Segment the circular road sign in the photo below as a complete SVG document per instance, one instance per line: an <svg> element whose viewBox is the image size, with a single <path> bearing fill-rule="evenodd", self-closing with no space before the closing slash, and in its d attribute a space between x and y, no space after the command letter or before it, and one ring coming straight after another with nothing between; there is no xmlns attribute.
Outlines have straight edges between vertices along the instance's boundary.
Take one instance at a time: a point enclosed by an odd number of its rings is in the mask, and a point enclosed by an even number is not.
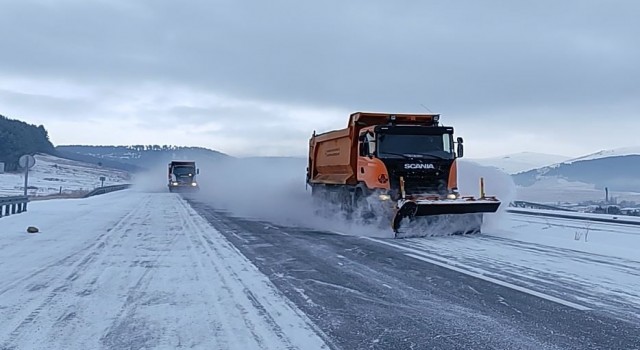
<svg viewBox="0 0 640 350"><path fill-rule="evenodd" d="M25 168L31 168L35 165L36 161L34 157L31 155L24 155L19 158L19 163L20 167Z"/></svg>

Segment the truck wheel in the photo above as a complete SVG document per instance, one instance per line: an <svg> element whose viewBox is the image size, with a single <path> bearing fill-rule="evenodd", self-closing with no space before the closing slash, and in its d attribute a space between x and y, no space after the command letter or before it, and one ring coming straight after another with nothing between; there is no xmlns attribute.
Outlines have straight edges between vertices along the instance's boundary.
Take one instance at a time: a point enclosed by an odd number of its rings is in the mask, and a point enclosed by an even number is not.
<svg viewBox="0 0 640 350"><path fill-rule="evenodd" d="M341 210L345 212L349 218L353 212L353 199L351 193L348 189L344 189L340 191L340 204Z"/></svg>
<svg viewBox="0 0 640 350"><path fill-rule="evenodd" d="M322 195L320 186L316 185L311 185L311 193L312 197L316 198L320 198Z"/></svg>
<svg viewBox="0 0 640 350"><path fill-rule="evenodd" d="M358 212L359 217L365 220L369 220L375 218L375 213L369 202L367 197L361 189L357 189L354 193L353 204L354 202L354 210Z"/></svg>

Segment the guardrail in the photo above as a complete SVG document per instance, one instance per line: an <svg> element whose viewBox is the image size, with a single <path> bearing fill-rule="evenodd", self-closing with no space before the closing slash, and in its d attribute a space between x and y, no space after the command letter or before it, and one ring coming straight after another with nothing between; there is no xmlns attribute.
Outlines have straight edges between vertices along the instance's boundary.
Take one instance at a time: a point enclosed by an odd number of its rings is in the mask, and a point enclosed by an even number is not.
<svg viewBox="0 0 640 350"><path fill-rule="evenodd" d="M620 220L620 216L616 216L616 218L609 218L590 216L583 216L572 214L558 213L538 212L534 212L523 210L509 208L505 210L510 213L533 216L546 217L577 220L596 222L610 223L614 223L618 224L640 226L640 221L621 219Z"/></svg>
<svg viewBox="0 0 640 350"><path fill-rule="evenodd" d="M560 211L575 212L575 210L573 210L556 206L544 204L525 201L513 201L511 204L512 206L522 208L527 208L540 209L553 210Z"/></svg>
<svg viewBox="0 0 640 350"><path fill-rule="evenodd" d="M127 189L131 187L131 184L122 184L120 185L116 185L100 187L95 189L84 196L84 198L86 198L94 196L108 193L121 190Z"/></svg>
<svg viewBox="0 0 640 350"><path fill-rule="evenodd" d="M0 197L0 217L7 216L14 214L22 213L27 211L27 204L29 200L27 196L13 196L9 197Z"/></svg>

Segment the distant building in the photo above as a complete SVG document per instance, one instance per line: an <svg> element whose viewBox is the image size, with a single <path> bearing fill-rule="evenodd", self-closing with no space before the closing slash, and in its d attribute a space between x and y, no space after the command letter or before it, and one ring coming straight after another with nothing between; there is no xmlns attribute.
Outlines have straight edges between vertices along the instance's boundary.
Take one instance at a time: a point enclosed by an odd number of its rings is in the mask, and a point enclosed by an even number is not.
<svg viewBox="0 0 640 350"><path fill-rule="evenodd" d="M593 213L604 214L618 215L623 214L619 206L615 205L607 205L603 206L598 206L598 207L594 209Z"/></svg>
<svg viewBox="0 0 640 350"><path fill-rule="evenodd" d="M0 174L3 174L5 171L5 164L4 162L0 162Z"/></svg>
<svg viewBox="0 0 640 350"><path fill-rule="evenodd" d="M640 216L640 208L622 208L621 211L623 215L636 216Z"/></svg>

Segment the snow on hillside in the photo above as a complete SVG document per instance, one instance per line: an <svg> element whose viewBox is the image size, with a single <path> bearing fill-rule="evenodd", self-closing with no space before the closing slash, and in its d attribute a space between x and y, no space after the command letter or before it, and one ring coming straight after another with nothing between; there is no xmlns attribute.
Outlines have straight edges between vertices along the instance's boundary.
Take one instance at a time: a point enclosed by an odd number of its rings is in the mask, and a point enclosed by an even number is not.
<svg viewBox="0 0 640 350"><path fill-rule="evenodd" d="M640 155L640 146L633 147L629 147L606 150L603 150L595 153L580 157L564 161L565 164L569 164L580 161L592 160L610 157L615 157L633 155Z"/></svg>
<svg viewBox="0 0 640 350"><path fill-rule="evenodd" d="M39 154L36 157L36 165L29 171L29 188L28 192L30 196L41 196L61 193L68 194L80 191L89 191L101 185L100 176L106 177L104 185L111 185L129 182L130 176L127 172L113 169L102 168L97 165L64 159L49 155ZM5 173L0 175L0 196L19 195L23 194L24 178L24 173Z"/></svg>
<svg viewBox="0 0 640 350"><path fill-rule="evenodd" d="M513 174L539 168L566 161L571 158L566 156L529 152L522 152L498 157L475 159L470 160L484 166L490 166L495 167L509 174Z"/></svg>

